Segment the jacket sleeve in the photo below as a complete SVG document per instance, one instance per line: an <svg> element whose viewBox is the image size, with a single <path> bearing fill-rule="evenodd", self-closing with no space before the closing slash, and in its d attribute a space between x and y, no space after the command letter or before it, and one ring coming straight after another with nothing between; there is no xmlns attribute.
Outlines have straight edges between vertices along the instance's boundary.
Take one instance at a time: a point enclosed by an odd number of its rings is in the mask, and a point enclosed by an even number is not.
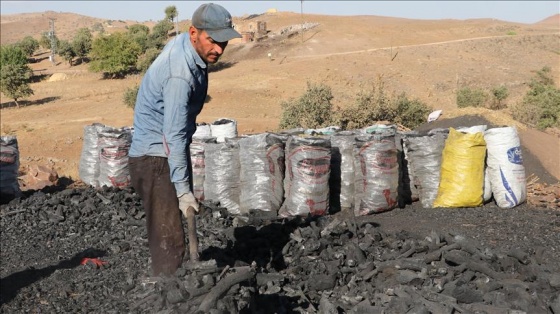
<svg viewBox="0 0 560 314"><path fill-rule="evenodd" d="M189 101L191 98L193 90L187 80L180 78L172 77L164 84L163 91L164 108L163 129L163 140L164 150L168 158L171 180L175 185L177 196L190 192L189 179L190 174L188 168L188 136L187 138L188 128L189 114L196 114L189 111Z"/></svg>

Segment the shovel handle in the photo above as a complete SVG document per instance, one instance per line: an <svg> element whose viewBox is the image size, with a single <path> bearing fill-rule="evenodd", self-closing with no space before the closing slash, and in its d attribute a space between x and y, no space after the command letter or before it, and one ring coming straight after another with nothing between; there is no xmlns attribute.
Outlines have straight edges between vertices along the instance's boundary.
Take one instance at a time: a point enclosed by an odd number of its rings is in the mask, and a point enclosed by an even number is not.
<svg viewBox="0 0 560 314"><path fill-rule="evenodd" d="M188 236L189 244L190 262L198 262L199 258L198 249L198 242L196 228L196 224L195 211L193 207L188 207L187 212L187 220Z"/></svg>

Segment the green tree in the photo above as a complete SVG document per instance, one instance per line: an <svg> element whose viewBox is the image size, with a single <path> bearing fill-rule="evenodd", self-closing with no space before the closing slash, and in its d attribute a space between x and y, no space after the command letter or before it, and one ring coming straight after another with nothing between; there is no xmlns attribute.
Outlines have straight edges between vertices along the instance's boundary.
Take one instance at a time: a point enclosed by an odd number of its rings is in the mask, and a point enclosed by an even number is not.
<svg viewBox="0 0 560 314"><path fill-rule="evenodd" d="M156 48L160 49L164 46L167 41L169 32L173 27L172 23L168 20L162 20L153 27L152 32L148 36L146 48Z"/></svg>
<svg viewBox="0 0 560 314"><path fill-rule="evenodd" d="M123 77L132 70L135 69L136 63L141 52L140 46L129 37L126 33L119 32L110 35L96 38L93 42L90 54L91 59L90 66L90 70L94 72L101 72L106 76L113 78L119 77Z"/></svg>
<svg viewBox="0 0 560 314"><path fill-rule="evenodd" d="M64 60L68 62L71 67L73 65L72 61L76 56L73 46L69 41L65 40L61 40L59 43L58 48L58 53Z"/></svg>
<svg viewBox="0 0 560 314"><path fill-rule="evenodd" d="M25 53L28 57L31 57L39 47L39 41L35 39L31 36L26 36L17 44Z"/></svg>
<svg viewBox="0 0 560 314"><path fill-rule="evenodd" d="M72 44L73 51L80 60L81 62L88 55L91 50L92 46L93 36L88 28L80 28L77 32L73 39Z"/></svg>
<svg viewBox="0 0 560 314"><path fill-rule="evenodd" d="M27 64L27 57L25 52L19 47L15 45L9 45L0 47L0 91L10 98L14 99L15 103L19 107L18 99L33 95L33 91L29 85L29 81L33 73Z"/></svg>
<svg viewBox="0 0 560 314"><path fill-rule="evenodd" d="M178 25L178 21L174 19L178 17L178 12L176 7L174 6L167 6L165 10L166 19L167 19L173 23L174 21L175 23L175 34L177 35L179 34Z"/></svg>
<svg viewBox="0 0 560 314"><path fill-rule="evenodd" d="M48 32L43 32L40 37L39 42L40 47L46 50L50 50L51 46L50 38L48 36Z"/></svg>
<svg viewBox="0 0 560 314"><path fill-rule="evenodd" d="M160 51L159 49L155 48L149 48L144 54L140 56L137 62L136 67L140 72L145 73L149 67L157 57L159 55Z"/></svg>
<svg viewBox="0 0 560 314"><path fill-rule="evenodd" d="M43 32L39 41L39 45L44 49L49 50L51 50L52 45L51 38L49 32ZM56 35L54 35L54 40L57 47L58 47L60 41Z"/></svg>
<svg viewBox="0 0 560 314"><path fill-rule="evenodd" d="M128 29L128 34L141 48L142 53L146 52L147 48L148 36L150 31L148 27L144 25L140 24L133 24L135 25L131 25Z"/></svg>

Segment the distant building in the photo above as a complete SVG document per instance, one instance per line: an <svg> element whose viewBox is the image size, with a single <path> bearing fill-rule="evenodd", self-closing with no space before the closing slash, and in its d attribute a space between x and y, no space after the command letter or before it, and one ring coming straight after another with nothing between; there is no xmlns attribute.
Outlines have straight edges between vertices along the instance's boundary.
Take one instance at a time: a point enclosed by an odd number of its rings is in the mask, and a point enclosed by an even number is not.
<svg viewBox="0 0 560 314"><path fill-rule="evenodd" d="M248 29L246 31L255 33L257 36L258 37L263 36L267 34L267 29L266 22L262 21L256 21L254 22L250 22L247 26Z"/></svg>

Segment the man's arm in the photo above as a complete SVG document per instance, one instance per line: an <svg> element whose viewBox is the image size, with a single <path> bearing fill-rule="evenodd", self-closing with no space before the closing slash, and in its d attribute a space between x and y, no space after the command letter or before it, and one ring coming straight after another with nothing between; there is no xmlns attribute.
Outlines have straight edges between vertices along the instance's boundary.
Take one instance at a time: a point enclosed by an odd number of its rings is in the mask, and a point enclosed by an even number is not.
<svg viewBox="0 0 560 314"><path fill-rule="evenodd" d="M188 139L187 136L188 127L187 123L189 114L195 114L189 111L189 103L192 93L192 89L186 80L179 78L170 78L163 88L164 109L163 130L163 141L164 149L168 158L171 180L175 185L177 196L190 192L189 179L190 173L188 173L187 150Z"/></svg>

